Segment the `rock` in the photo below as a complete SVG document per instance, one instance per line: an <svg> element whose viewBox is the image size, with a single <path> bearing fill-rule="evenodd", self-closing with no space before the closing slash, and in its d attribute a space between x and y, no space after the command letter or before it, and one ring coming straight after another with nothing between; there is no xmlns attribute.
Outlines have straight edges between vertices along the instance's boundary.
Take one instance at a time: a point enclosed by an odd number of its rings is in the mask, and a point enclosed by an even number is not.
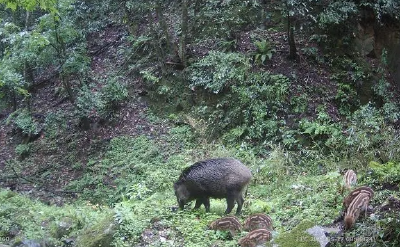
<svg viewBox="0 0 400 247"><path fill-rule="evenodd" d="M74 246L74 244L76 240L77 239L71 238L66 238L68 239L64 239L62 242L64 243L64 247Z"/></svg>
<svg viewBox="0 0 400 247"><path fill-rule="evenodd" d="M149 244L157 241L159 237L157 231L150 229L146 229L142 232L141 236L142 242L146 243L144 244Z"/></svg>
<svg viewBox="0 0 400 247"><path fill-rule="evenodd" d="M324 247L328 245L329 241L328 237L326 236L326 232L324 228L320 226L314 226L314 227L307 229L306 232L313 236L315 240L319 242L321 247Z"/></svg>
<svg viewBox="0 0 400 247"><path fill-rule="evenodd" d="M15 247L43 247L47 245L44 243L38 242L40 241L26 239L25 240L17 242L12 246Z"/></svg>
<svg viewBox="0 0 400 247"><path fill-rule="evenodd" d="M219 240L218 240L214 242L209 246L212 247L221 247L225 246L225 243L223 241Z"/></svg>
<svg viewBox="0 0 400 247"><path fill-rule="evenodd" d="M83 231L78 237L76 241L76 247L97 247L99 246L104 247L112 247L113 238L116 228L114 221L112 217L108 217L103 220L95 225Z"/></svg>
<svg viewBox="0 0 400 247"><path fill-rule="evenodd" d="M366 56L374 53L375 38L375 34L374 27L370 25L364 26L360 23L358 23L358 31L355 39L355 43L356 49L359 53L362 56Z"/></svg>
<svg viewBox="0 0 400 247"><path fill-rule="evenodd" d="M72 230L74 226L74 222L71 218L65 217L59 221L54 223L52 229L53 227L53 231L52 234L54 237L59 239L65 236L68 236L69 234Z"/></svg>
<svg viewBox="0 0 400 247"><path fill-rule="evenodd" d="M275 240L274 238L274 243L278 245L280 247L294 247L292 246L301 247L319 247L321 246L319 242L314 239L314 236L310 235L306 230L313 227L314 223L310 221L304 220L306 221L303 221L298 225L290 231L288 232L281 233Z"/></svg>

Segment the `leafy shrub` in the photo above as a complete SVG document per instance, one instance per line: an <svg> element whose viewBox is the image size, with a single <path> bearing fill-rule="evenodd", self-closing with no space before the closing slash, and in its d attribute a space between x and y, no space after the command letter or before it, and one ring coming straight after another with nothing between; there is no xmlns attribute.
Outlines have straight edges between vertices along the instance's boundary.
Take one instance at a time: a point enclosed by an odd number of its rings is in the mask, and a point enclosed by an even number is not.
<svg viewBox="0 0 400 247"><path fill-rule="evenodd" d="M368 179L372 179L375 181L380 184L387 183L400 186L400 163L390 162L383 164L379 164L381 163L371 161L368 166L370 169L369 176L371 177Z"/></svg>
<svg viewBox="0 0 400 247"><path fill-rule="evenodd" d="M318 48L310 46L311 47L305 47L301 49L301 50L303 54L317 62L317 63L322 64L326 62L324 57L320 52ZM319 39L319 37L318 35L314 35L309 39Z"/></svg>
<svg viewBox="0 0 400 247"><path fill-rule="evenodd" d="M205 38L213 37L225 39L232 39L235 33L245 26L258 24L259 19L259 3L252 1L244 1L236 0L221 2L212 0L203 5L199 15L198 15L193 24L196 31L196 36L200 38Z"/></svg>
<svg viewBox="0 0 400 247"><path fill-rule="evenodd" d="M26 76L27 68L35 67L41 61L41 53L43 50L49 43L46 37L38 32L32 31L33 32L24 31L14 23L10 22L6 22L0 26L0 33L2 33L2 44L6 48L0 61L0 91L5 91L5 95L10 97L15 93L24 96L24 97L29 96L28 88L32 75Z"/></svg>
<svg viewBox="0 0 400 247"><path fill-rule="evenodd" d="M13 96L13 95L18 94L23 95L21 96L28 97L29 93L26 88L27 84L22 75L17 71L6 64L2 61L0 63L0 100L2 99L6 99L7 101L11 101Z"/></svg>
<svg viewBox="0 0 400 247"><path fill-rule="evenodd" d="M304 93L301 92L297 93L293 93L290 98L290 102L291 110L295 113L304 113L307 109L308 105L308 101L309 97L308 97L307 93Z"/></svg>
<svg viewBox="0 0 400 247"><path fill-rule="evenodd" d="M398 156L397 154L400 150L399 144L397 140L399 134L385 121L386 115L385 110L374 107L372 104L368 104L361 107L359 110L355 111L350 120L350 123L345 132L346 136L344 140L345 146L355 154L363 154L367 161L374 160L377 156L385 161L396 160Z"/></svg>
<svg viewBox="0 0 400 247"><path fill-rule="evenodd" d="M320 26L324 28L329 27L329 25L332 25L342 23L348 20L349 16L357 12L357 7L355 3L351 2L344 2L334 1L322 12L320 13L318 22Z"/></svg>
<svg viewBox="0 0 400 247"><path fill-rule="evenodd" d="M194 86L201 87L214 93L222 95L215 99L214 106L201 106L196 109L196 114L207 121L212 135L219 135L226 132L225 140L232 142L243 139L247 139L250 141L262 141L270 138L275 140L279 140L279 130L284 124L283 118L279 116L278 112L285 112L287 108L287 96L289 85L289 79L282 75L275 75L265 72L254 73L250 71L250 65L248 59L242 55L233 53L210 52L210 54L190 68L190 77Z"/></svg>
<svg viewBox="0 0 400 247"><path fill-rule="evenodd" d="M173 128L172 127L169 133L169 141L171 141L177 144L173 146L176 150L180 150L181 151L190 148L194 147L194 144L196 140L196 136L190 126L186 125L182 126L178 126Z"/></svg>
<svg viewBox="0 0 400 247"><path fill-rule="evenodd" d="M365 164L374 159L379 158L385 161L397 159L400 147L397 141L398 135L394 128L390 125L386 119L393 113L387 115L383 108L379 109L370 104L362 106L349 117L348 121L338 122L334 122L322 108L319 112L316 119L313 120L305 119L300 122L299 130L303 137L310 139L302 145L315 144L321 151L328 151L330 154L334 149L336 154L339 153L359 162Z"/></svg>
<svg viewBox="0 0 400 247"><path fill-rule="evenodd" d="M288 78L282 75L273 75L269 73L256 73L249 76L248 80L241 83L240 86L234 86L232 89L233 95L233 99L236 99L233 109L239 109L244 116L244 124L247 134L250 139L262 140L263 138L268 139L278 136L279 139L279 129L284 123L283 119L279 116L278 112L285 112L287 105L287 95L290 82ZM237 111L237 118L241 114Z"/></svg>
<svg viewBox="0 0 400 247"><path fill-rule="evenodd" d="M76 75L83 78L78 79L87 78L87 76L88 72L90 68L89 66L90 64L90 58L87 56L86 51L87 48L83 45L79 46L77 46L70 50L62 68L63 70L63 75Z"/></svg>
<svg viewBox="0 0 400 247"><path fill-rule="evenodd" d="M46 137L52 138L56 138L59 134L64 133L67 128L67 123L65 119L65 114L61 111L57 111L59 112L52 112L48 114L47 114L44 125L45 130L46 134Z"/></svg>
<svg viewBox="0 0 400 247"><path fill-rule="evenodd" d="M356 18L357 8L356 4L352 2L346 1L331 1L327 6L323 6L321 11L317 14L313 18L317 19L318 27L323 30L323 34L320 40L325 50L329 50L334 53L336 53L338 49L337 48L341 45L341 51L343 51L350 46L353 38L349 33L353 32L353 25L348 24Z"/></svg>
<svg viewBox="0 0 400 247"><path fill-rule="evenodd" d="M339 124L334 122L329 115L325 112L324 108L319 108L316 119L312 120L304 119L300 121L299 128L302 134L312 139L310 143L314 143L321 146L319 148L325 148L325 146L331 147L335 147L340 146L339 142L341 134L341 130L342 126Z"/></svg>
<svg viewBox="0 0 400 247"><path fill-rule="evenodd" d="M372 89L375 94L378 98L378 99L386 104L394 104L391 102L396 102L394 94L390 84L388 80L388 76L386 73L387 68L388 64L388 56L387 51L388 50L384 49L382 51L380 64L376 69L376 73L378 78L376 80L372 86Z"/></svg>
<svg viewBox="0 0 400 247"><path fill-rule="evenodd" d="M400 243L400 221L398 217L398 208L383 213L383 214L378 221L377 219L377 225L379 226L377 234L380 237L379 242L382 242L382 246L390 246L394 247L399 245Z"/></svg>
<svg viewBox="0 0 400 247"><path fill-rule="evenodd" d="M262 40L260 41L255 41L254 43L256 47L256 50L253 55L254 57L254 61L255 63L265 65L265 63L267 59L271 59L274 52L277 50L272 47L270 42L266 40Z"/></svg>
<svg viewBox="0 0 400 247"><path fill-rule="evenodd" d="M97 87L95 85L91 85L87 86L85 85L79 89L76 100L77 112L78 116L82 117L95 118L99 118L100 116L100 112L104 107L104 103L101 98L101 94L97 91Z"/></svg>
<svg viewBox="0 0 400 247"><path fill-rule="evenodd" d="M114 114L122 102L126 100L128 96L128 91L126 86L120 82L118 78L111 78L104 82L99 84L94 84L86 85L80 88L77 97L76 101L77 111L78 116L83 117L94 119L107 119Z"/></svg>
<svg viewBox="0 0 400 247"><path fill-rule="evenodd" d="M27 109L21 109L12 113L7 119L7 124L11 123L19 130L25 135L30 136L38 134L40 130L39 124L33 119L30 113Z"/></svg>
<svg viewBox="0 0 400 247"><path fill-rule="evenodd" d="M190 79L192 83L191 86L200 86L216 94L217 94L237 83L244 80L247 70L251 67L246 57L238 53L227 53L211 51L208 55L199 61L190 66Z"/></svg>
<svg viewBox="0 0 400 247"><path fill-rule="evenodd" d="M23 158L29 155L29 154L31 150L31 145L29 144L20 144L18 145L17 145L15 149L15 153L20 157Z"/></svg>
<svg viewBox="0 0 400 247"><path fill-rule="evenodd" d="M339 83L338 86L337 93L335 97L336 101L338 102L339 110L342 115L350 115L351 113L358 104L357 95L357 93L351 85L343 83Z"/></svg>
<svg viewBox="0 0 400 247"><path fill-rule="evenodd" d="M127 99L128 95L128 91L126 85L122 84L120 79L118 78L113 77L113 78L107 80L104 86L102 87L101 92L101 98L104 103L103 104L102 115L106 116L108 115L118 108L121 103Z"/></svg>

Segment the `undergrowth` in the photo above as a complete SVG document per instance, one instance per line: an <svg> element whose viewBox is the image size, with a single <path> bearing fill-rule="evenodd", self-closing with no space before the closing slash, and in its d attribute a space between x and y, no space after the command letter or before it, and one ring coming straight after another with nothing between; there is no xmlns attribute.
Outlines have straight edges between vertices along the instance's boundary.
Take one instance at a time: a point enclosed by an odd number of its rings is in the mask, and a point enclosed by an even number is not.
<svg viewBox="0 0 400 247"><path fill-rule="evenodd" d="M76 204L64 205L63 207L49 206L38 201L32 200L27 197L8 190L0 189L0 243L18 243L27 240L35 241L43 244L46 246L62 246L64 241L70 236L76 236L87 227L94 225L100 222L105 218L113 214L108 207L90 204L89 202Z"/></svg>
<svg viewBox="0 0 400 247"><path fill-rule="evenodd" d="M93 157L86 165L84 175L80 179L70 183L66 188L80 191L79 200L74 204L61 207L48 206L6 190L1 192L1 237L13 243L27 239L45 240L50 244L56 245L67 239L76 237L77 241L84 241L79 236L103 221L112 214L112 224L116 225L113 240L114 246L130 246L138 244L149 246L204 246L218 243L227 246L235 246L239 238L244 236L245 232L234 237L224 232L208 230L209 223L223 215L226 205L224 200L211 199L211 213L205 213L204 207L192 212L193 203L189 204L184 211L177 210L177 205L172 186L183 169L198 160L213 157L237 157L251 169L254 177L247 194L242 216L238 218L243 222L248 214L264 212L271 216L275 226L274 236L294 228L304 220L323 225L329 224L340 215L343 197L339 189L342 181L341 170L353 163L344 158L340 160L333 156L327 156L313 152L293 153L276 146L262 158L255 150L245 146L238 148L231 148L218 144L207 144L200 148L195 148L196 137L188 127L181 126L171 129L170 134L164 138L164 142L157 142L146 136L131 137L125 136L117 137L111 140L106 151L97 158ZM392 162L383 165L372 161L368 166L357 166L360 184L379 188L387 183L398 183L398 163ZM367 223L383 225L376 232L383 237L389 231L398 231L388 211L388 218L371 220ZM371 205L376 206L387 199L388 193L378 192ZM67 231L56 224L68 224ZM110 206L100 206L106 204Z"/></svg>

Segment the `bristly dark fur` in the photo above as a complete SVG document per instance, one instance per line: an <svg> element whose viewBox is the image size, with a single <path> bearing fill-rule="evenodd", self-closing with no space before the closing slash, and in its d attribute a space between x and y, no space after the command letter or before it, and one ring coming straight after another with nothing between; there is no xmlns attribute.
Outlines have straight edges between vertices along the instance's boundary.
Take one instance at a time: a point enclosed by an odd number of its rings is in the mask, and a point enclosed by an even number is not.
<svg viewBox="0 0 400 247"><path fill-rule="evenodd" d="M180 209L184 209L184 205L193 200L197 200L194 209L198 209L201 205L205 206L207 213L210 209L210 198L215 198L220 199L225 198L227 201L227 208L225 212L226 214L230 213L236 202L237 206L236 214L240 214L244 201L243 194L252 177L251 170L238 160L231 158L217 158L208 160L198 161L191 166L184 169L177 181L174 184L174 189Z"/></svg>
<svg viewBox="0 0 400 247"><path fill-rule="evenodd" d="M207 166L214 163L219 163L219 161L224 160L233 160L235 159L221 158L216 158L212 159L200 161L199 161L188 167L183 170L176 184L179 184L185 181L185 180L190 173L198 169L202 169L202 167Z"/></svg>

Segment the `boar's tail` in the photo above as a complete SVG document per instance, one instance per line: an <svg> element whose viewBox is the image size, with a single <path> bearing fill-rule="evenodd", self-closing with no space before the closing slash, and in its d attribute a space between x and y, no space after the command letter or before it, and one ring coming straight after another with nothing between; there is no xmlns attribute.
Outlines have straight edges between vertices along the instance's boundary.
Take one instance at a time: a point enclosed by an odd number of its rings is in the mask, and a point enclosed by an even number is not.
<svg viewBox="0 0 400 247"><path fill-rule="evenodd" d="M248 193L248 190L249 186L247 184L245 194L244 196L247 197Z"/></svg>

